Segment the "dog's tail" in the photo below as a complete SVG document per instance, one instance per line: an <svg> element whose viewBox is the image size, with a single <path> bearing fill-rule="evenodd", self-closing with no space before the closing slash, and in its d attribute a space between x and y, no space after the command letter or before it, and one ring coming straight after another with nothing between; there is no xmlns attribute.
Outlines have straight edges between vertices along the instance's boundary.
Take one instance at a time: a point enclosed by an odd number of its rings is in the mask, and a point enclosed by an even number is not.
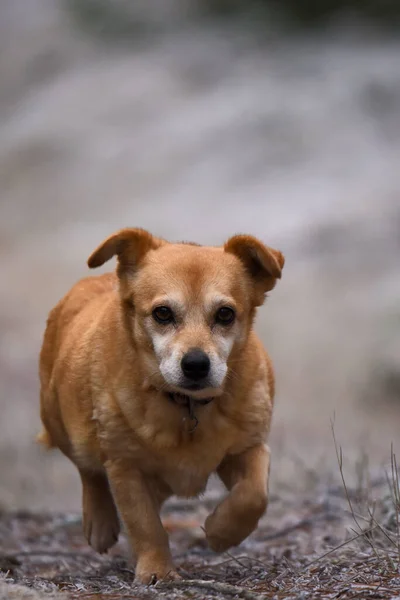
<svg viewBox="0 0 400 600"><path fill-rule="evenodd" d="M45 448L50 449L55 447L50 435L47 430L43 428L42 432L37 435L36 438L36 442L44 446Z"/></svg>

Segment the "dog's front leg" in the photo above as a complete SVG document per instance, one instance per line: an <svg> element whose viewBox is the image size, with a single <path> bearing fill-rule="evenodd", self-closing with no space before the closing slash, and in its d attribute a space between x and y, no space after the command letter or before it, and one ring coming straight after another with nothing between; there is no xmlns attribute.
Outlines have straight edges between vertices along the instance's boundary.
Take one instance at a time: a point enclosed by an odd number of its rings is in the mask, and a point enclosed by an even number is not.
<svg viewBox="0 0 400 600"><path fill-rule="evenodd" d="M266 510L268 501L268 483L270 464L270 452L268 446L260 444L238 455L232 455L226 458L218 469L218 475L230 491L228 495L207 519L205 525L206 536L210 546L214 551L221 552L240 543L255 529L260 518Z"/></svg>
<svg viewBox="0 0 400 600"><path fill-rule="evenodd" d="M107 461L106 469L112 491L122 519L126 527L130 542L137 559L135 574L135 580L141 583L149 584L156 579L175 578L179 577L174 568L169 547L167 534L162 525L159 514L160 504L155 492L145 478L143 474L130 463L125 463L121 461Z"/></svg>

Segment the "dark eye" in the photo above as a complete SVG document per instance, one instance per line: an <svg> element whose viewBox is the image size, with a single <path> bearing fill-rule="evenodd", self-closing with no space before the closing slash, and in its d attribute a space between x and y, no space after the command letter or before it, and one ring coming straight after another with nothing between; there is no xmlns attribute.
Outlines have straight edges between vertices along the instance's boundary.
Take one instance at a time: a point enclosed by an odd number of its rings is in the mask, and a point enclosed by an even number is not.
<svg viewBox="0 0 400 600"><path fill-rule="evenodd" d="M215 317L216 321L218 324L227 325L231 324L234 320L235 318L235 314L234 310L228 307L221 307L217 312Z"/></svg>
<svg viewBox="0 0 400 600"><path fill-rule="evenodd" d="M152 313L153 317L158 323L163 324L168 324L173 322L174 320L174 316L172 311L169 307L165 306L159 306L154 309Z"/></svg>

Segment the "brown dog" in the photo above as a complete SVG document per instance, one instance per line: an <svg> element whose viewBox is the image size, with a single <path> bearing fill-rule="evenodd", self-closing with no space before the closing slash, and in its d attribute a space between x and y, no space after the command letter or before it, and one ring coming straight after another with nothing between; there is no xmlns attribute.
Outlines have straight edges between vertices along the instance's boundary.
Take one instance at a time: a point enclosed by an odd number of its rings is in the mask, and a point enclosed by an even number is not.
<svg viewBox="0 0 400 600"><path fill-rule="evenodd" d="M271 363L252 328L255 311L281 276L284 260L282 253L267 247L251 236L239 235L230 238L223 247L203 247L187 243L171 244L139 229L125 229L109 237L88 259L89 268L98 267L117 254L117 273L88 278L78 282L50 313L40 358L42 442L49 447L57 447L78 467L83 487L83 528L89 544L99 552L104 552L116 542L120 530L117 507L137 558L136 580L147 583L154 578L176 577L166 534L159 515L161 505L170 495L195 496L203 491L211 473L216 472L230 492L204 523L210 548L220 552L238 544L252 532L267 507L270 454L266 442L273 407L274 381Z"/></svg>

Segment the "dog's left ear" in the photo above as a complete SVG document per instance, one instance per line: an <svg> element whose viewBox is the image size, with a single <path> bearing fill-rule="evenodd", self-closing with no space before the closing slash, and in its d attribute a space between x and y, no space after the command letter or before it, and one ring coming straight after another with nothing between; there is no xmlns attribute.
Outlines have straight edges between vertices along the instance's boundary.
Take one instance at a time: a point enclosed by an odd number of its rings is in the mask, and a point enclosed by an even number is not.
<svg viewBox="0 0 400 600"><path fill-rule="evenodd" d="M148 232L142 229L136 228L127 228L119 231L107 238L91 255L88 260L88 267L93 268L101 266L115 255L118 257L118 276L130 271L135 271L143 257L151 250L159 248L164 242L160 239L153 236Z"/></svg>
<svg viewBox="0 0 400 600"><path fill-rule="evenodd" d="M282 253L263 244L253 236L247 235L236 235L228 240L224 246L224 250L238 257L244 265L254 284L254 299L255 305L261 305L264 300L266 292L272 290L276 283L276 279L280 279L285 260Z"/></svg>

